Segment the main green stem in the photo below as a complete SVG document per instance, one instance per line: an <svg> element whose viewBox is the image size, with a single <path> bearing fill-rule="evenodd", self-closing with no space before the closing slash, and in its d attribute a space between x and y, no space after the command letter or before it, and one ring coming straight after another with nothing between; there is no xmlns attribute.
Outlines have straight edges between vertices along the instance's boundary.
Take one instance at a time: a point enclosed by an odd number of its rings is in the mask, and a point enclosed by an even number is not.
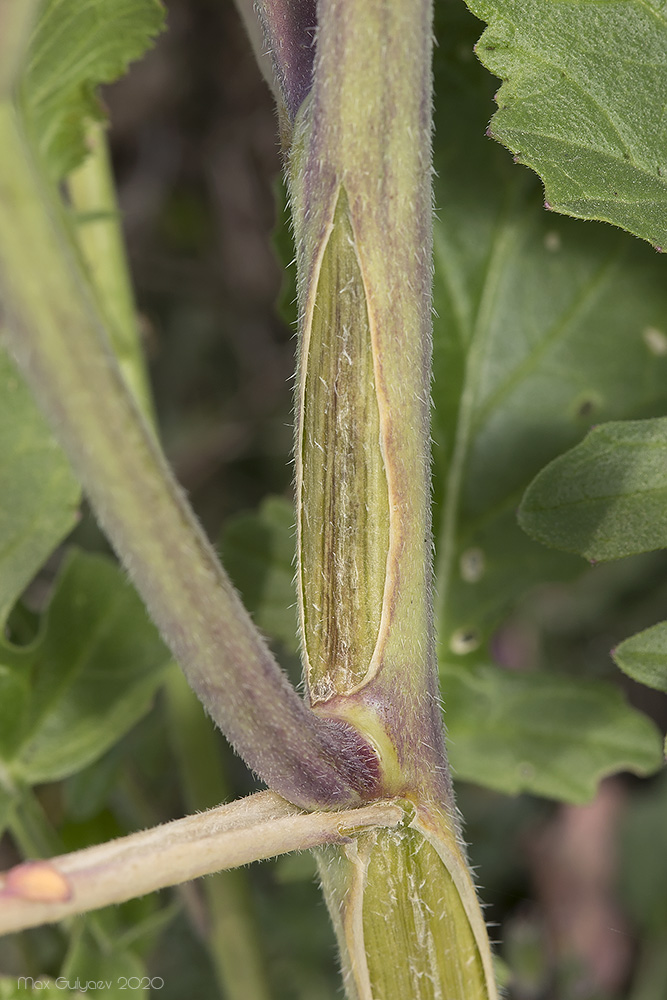
<svg viewBox="0 0 667 1000"><path fill-rule="evenodd" d="M351 844L318 852L324 892L339 942L349 1000L496 1000L489 942L461 845L446 755L438 696L433 617L430 504L431 222L431 0L318 0L315 50L308 46L311 0L263 4L282 102L282 128L297 253L300 317L299 378L297 388L296 470L299 599L307 687L313 709L322 716L349 721L370 740L379 756L382 794L404 797L408 817L400 829L362 834Z"/></svg>
<svg viewBox="0 0 667 1000"><path fill-rule="evenodd" d="M439 704L432 608L432 552L430 510L430 419L432 203L431 184L431 4L412 0L320 0L312 89L295 118L287 169L297 249L301 337L296 456L299 575L306 668L311 700L320 714L350 720L370 736L380 753L385 794L423 794L453 809Z"/></svg>

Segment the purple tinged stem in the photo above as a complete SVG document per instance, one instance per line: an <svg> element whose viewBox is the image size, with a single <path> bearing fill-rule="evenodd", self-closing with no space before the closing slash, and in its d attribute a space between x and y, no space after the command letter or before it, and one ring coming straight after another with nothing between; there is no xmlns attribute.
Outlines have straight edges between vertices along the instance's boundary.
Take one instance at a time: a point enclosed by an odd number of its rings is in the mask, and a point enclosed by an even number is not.
<svg viewBox="0 0 667 1000"><path fill-rule="evenodd" d="M308 367L315 355L310 338L325 335L311 319L317 310L323 254L337 222L336 205L344 203L367 311L382 451L389 502L389 536L377 640L368 672L353 693L343 687L315 705L320 712L343 717L385 742L384 794L419 793L452 805L438 697L432 612L431 569L429 391L431 352L431 255L432 239L431 160L431 76L432 6L428 0L319 0L313 88L295 123L288 173L297 250L302 341L298 397L303 407L308 388ZM297 494L305 479L306 467L310 445L302 415L297 433ZM370 481L368 459L361 448L352 463ZM325 440L326 462L332 462L333 443ZM301 533L302 560L308 557L306 534ZM333 328L328 340L343 342ZM366 448L377 448L377 433ZM311 662L307 670L318 682Z"/></svg>
<svg viewBox="0 0 667 1000"><path fill-rule="evenodd" d="M348 724L318 718L291 686L250 619L166 463L164 457L137 408L113 356L87 280L51 192L44 184L12 105L0 101L0 288L7 317L5 335L35 396L50 421L92 503L100 523L121 558L165 640L204 706L248 765L277 792L303 807L352 805L376 793L377 761L366 741Z"/></svg>
<svg viewBox="0 0 667 1000"><path fill-rule="evenodd" d="M317 0L262 0L256 6L263 28L277 83L289 120L293 122L299 108L312 86L317 18Z"/></svg>

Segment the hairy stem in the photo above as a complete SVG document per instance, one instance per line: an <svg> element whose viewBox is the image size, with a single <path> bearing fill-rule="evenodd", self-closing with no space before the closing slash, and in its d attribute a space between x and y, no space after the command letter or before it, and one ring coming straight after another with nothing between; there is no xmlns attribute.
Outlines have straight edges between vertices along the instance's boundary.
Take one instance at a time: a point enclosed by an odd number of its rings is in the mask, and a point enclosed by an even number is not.
<svg viewBox="0 0 667 1000"><path fill-rule="evenodd" d="M44 861L28 861L0 876L0 933L9 933L123 901L220 870L235 867L295 850L301 850L328 843L344 843L357 831L378 825L390 828L400 822L404 814L399 804L383 801L356 809L333 812L303 813L275 793L266 791L215 809L107 843Z"/></svg>
<svg viewBox="0 0 667 1000"><path fill-rule="evenodd" d="M116 364L76 249L72 245L55 193L44 182L25 139L18 114L9 101L0 104L0 290L7 315L6 336L32 390L50 420L94 506L99 521L121 557L153 617L200 700L247 763L269 784L296 803L304 806L352 804L375 789L374 753L351 727L318 719L297 695L259 635L181 493Z"/></svg>
<svg viewBox="0 0 667 1000"><path fill-rule="evenodd" d="M297 250L300 316L300 368L297 392L296 468L299 596L306 676L311 703L319 714L352 722L378 749L383 794L402 796L414 810L412 820L391 831L376 830L344 846L332 845L319 853L324 894L336 928L349 1000L437 1000L497 1000L488 938L460 840L438 702L433 616L430 505L429 387L431 352L431 0L319 0L312 87L295 115L287 171Z"/></svg>
<svg viewBox="0 0 667 1000"><path fill-rule="evenodd" d="M87 134L89 154L81 166L68 177L67 186L77 225L76 234L111 337L111 346L128 385L145 416L152 422L154 418L152 401L143 355L134 299L122 234L105 128L100 122L90 122ZM268 1000L269 996L247 885L247 875L241 870L230 870L205 880L203 886L209 917L206 938L221 990L231 1000ZM169 732L180 772L184 799L189 812L199 812L217 805L229 798L222 765L221 744L200 704L177 665L173 664L169 671L165 691Z"/></svg>
<svg viewBox="0 0 667 1000"><path fill-rule="evenodd" d="M385 794L421 793L452 804L437 690L431 583L429 386L431 350L431 3L412 0L319 0L313 87L297 114L287 169L297 249L300 316L300 367L296 456L299 585L307 679L313 705L319 713L354 721L380 748Z"/></svg>

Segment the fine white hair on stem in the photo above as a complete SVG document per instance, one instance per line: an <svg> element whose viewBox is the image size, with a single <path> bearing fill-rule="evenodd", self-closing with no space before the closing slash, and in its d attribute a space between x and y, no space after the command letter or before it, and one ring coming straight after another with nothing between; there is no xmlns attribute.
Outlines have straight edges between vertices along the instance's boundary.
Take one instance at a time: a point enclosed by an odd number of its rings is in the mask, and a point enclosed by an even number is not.
<svg viewBox="0 0 667 1000"><path fill-rule="evenodd" d="M405 811L394 801L384 800L355 809L321 812L303 812L272 791L264 791L222 806L119 839L45 861L27 861L0 875L0 934L14 932L131 899L159 889L223 870L293 851L326 844L346 842L353 832L376 826L393 827L402 821Z"/></svg>

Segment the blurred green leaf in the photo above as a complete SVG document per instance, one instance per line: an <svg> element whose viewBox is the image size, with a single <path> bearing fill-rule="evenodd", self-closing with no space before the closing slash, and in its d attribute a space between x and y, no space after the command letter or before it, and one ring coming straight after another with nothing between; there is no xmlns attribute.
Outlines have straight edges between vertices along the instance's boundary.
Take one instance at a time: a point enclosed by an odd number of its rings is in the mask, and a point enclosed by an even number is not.
<svg viewBox="0 0 667 1000"><path fill-rule="evenodd" d="M104 808L112 792L121 780L127 752L124 746L119 746L104 754L89 766L76 772L62 783L63 806L70 821L80 823L96 817Z"/></svg>
<svg viewBox="0 0 667 1000"><path fill-rule="evenodd" d="M10 610L21 593L57 545L75 524L80 491L65 457L43 419L22 379L4 350L0 349L0 516L0 632L4 627ZM0 702L7 696L14 699L12 683L6 681L0 667Z"/></svg>
<svg viewBox="0 0 667 1000"><path fill-rule="evenodd" d="M70 948L56 982L73 991L75 995L87 995L94 990L94 995L105 1000L125 1000L128 994L137 1000L147 1000L150 991L149 982L143 962L130 950L119 947L110 941L103 943L83 924L82 932L73 934ZM87 988L88 983L95 983L95 987Z"/></svg>
<svg viewBox="0 0 667 1000"><path fill-rule="evenodd" d="M45 0L31 42L25 73L23 97L30 127L49 173L57 180L72 170L86 155L84 132L87 119L104 119L104 110L94 90L98 85L112 82L125 73L130 63L142 55L163 27L164 11L160 0Z"/></svg>
<svg viewBox="0 0 667 1000"><path fill-rule="evenodd" d="M159 975L164 979L164 986L152 992L152 996L173 1000L181 1000L185 997L195 997L199 1000L220 1000L221 996L210 954L202 937L187 914L183 911L166 929L161 941L159 949L150 966L159 969Z"/></svg>
<svg viewBox="0 0 667 1000"><path fill-rule="evenodd" d="M667 23L664 0L626 0L620 3L592 3L587 0L466 0L475 14L489 24L475 50L485 66L504 81L497 95L498 110L493 116L490 133L515 153L515 159L535 169L544 180L547 203L555 210L581 218L611 222L661 247L667 247L667 161L665 157L664 99L657 97L667 92Z"/></svg>
<svg viewBox="0 0 667 1000"><path fill-rule="evenodd" d="M621 669L632 678L650 687L667 693L667 622L661 622L623 641L612 653L614 660Z"/></svg>
<svg viewBox="0 0 667 1000"><path fill-rule="evenodd" d="M39 636L30 646L20 648L0 643L0 675L6 687L0 705L1 755L12 776L32 784L60 779L89 764L115 743L150 707L169 657L139 598L119 568L106 558L73 552L60 575Z"/></svg>
<svg viewBox="0 0 667 1000"><path fill-rule="evenodd" d="M48 995L47 991L58 989L54 980L49 977L31 977L25 978L0 976L0 1000L23 1000L27 997L34 997ZM67 989L57 991L61 995L80 998L82 994L73 992Z"/></svg>
<svg viewBox="0 0 667 1000"><path fill-rule="evenodd" d="M620 692L610 684L541 673L509 672L486 664L472 668L445 664L442 671L450 760L455 778L476 782L511 795L526 792L579 804L593 799L600 778L623 769L647 775L657 770L662 764L661 738L656 727L645 715L628 706Z"/></svg>
<svg viewBox="0 0 667 1000"><path fill-rule="evenodd" d="M221 552L224 565L243 596L244 604L253 616L255 623L272 638L281 641L288 651L296 653L299 647L294 576L294 511L291 503L280 497L267 497L257 512L241 514L227 522L221 544Z"/></svg>
<svg viewBox="0 0 667 1000"><path fill-rule="evenodd" d="M580 554L593 561L604 561L667 547L667 418L611 423L594 428L581 444L549 464L532 482L523 498L519 512L519 523L526 532L546 544Z"/></svg>
<svg viewBox="0 0 667 1000"><path fill-rule="evenodd" d="M526 486L545 464L579 441L594 422L660 416L667 411L667 292L663 259L624 233L544 213L538 179L514 166L503 150L486 139L483 133L492 110L492 82L471 52L480 27L461 5L445 1L435 7L439 45L436 49L436 182L434 375L434 458L438 620L441 642L456 654L477 648L485 657L484 644L516 598L536 583L576 577L584 568L576 557L541 547L523 533L516 524L516 510Z"/></svg>

